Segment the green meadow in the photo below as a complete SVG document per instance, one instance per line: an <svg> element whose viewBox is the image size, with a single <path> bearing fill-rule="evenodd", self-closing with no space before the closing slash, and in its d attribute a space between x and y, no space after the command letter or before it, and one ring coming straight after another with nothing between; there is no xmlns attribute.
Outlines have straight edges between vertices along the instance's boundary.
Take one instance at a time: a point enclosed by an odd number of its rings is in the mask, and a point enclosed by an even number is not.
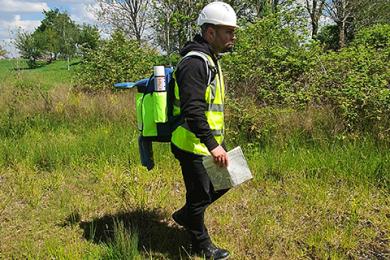
<svg viewBox="0 0 390 260"><path fill-rule="evenodd" d="M139 159L135 118L134 91L110 91L91 93L78 91L73 80L78 65L75 61L68 72L66 62L56 62L31 70L20 60L0 60L0 259L191 259L189 241L185 230L177 226L169 216L184 203L185 191L178 162L171 156L169 144L154 144L155 168L150 172L140 165ZM310 108L300 111L272 108L252 108L239 115L232 106L227 113L227 144L230 149L240 144L255 178L230 191L206 211L206 221L210 234L217 245L228 248L233 259L390 259L390 143L367 133L345 133L337 130L337 121L328 110ZM252 128L257 133L245 132L237 126L249 115L258 115Z"/></svg>

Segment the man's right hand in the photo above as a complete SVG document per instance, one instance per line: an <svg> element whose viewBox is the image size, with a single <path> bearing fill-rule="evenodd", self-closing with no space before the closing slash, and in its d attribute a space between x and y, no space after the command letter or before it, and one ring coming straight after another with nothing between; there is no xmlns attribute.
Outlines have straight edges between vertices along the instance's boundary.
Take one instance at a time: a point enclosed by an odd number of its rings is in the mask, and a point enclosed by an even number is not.
<svg viewBox="0 0 390 260"><path fill-rule="evenodd" d="M228 156L224 148L220 145L219 145L210 152L214 159L214 162L221 167L225 167L225 169L228 165Z"/></svg>

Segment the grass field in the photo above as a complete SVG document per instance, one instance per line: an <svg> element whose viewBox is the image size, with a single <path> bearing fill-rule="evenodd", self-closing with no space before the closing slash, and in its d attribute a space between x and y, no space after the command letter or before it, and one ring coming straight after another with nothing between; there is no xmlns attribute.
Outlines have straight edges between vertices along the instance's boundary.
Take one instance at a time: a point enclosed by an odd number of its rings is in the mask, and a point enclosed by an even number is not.
<svg viewBox="0 0 390 260"><path fill-rule="evenodd" d="M0 259L20 258L47 259L188 259L189 243L186 232L174 224L169 215L184 203L184 189L179 166L171 154L167 144L154 144L156 168L149 172L139 164L133 95L131 91L108 92L91 95L74 91L70 86L72 73L67 71L65 63L57 63L31 71L13 71L9 61L0 61L0 178ZM289 129L281 126L295 126L297 119L295 113L286 113L279 128L260 139L238 138L231 121L228 133L228 147L242 145L255 179L231 190L207 210L206 219L209 231L217 245L229 248L233 259L387 259L390 255L390 202L389 197L390 145L374 138L368 134L357 136L346 134L342 137L323 134L308 138L314 131L311 127ZM327 118L322 111L309 113L304 117L316 128L322 128L318 118ZM280 120L272 117L262 122L276 121Z"/></svg>
<svg viewBox="0 0 390 260"><path fill-rule="evenodd" d="M24 84L38 86L42 89L46 90L57 86L63 84L72 84L73 79L72 78L73 73L78 64L78 60L75 60L70 63L70 70L68 71L67 65L67 61L57 61L50 64L46 64L42 62L38 68L34 69L29 69L25 61L20 59L13 59L11 60L0 60L0 82L11 84Z"/></svg>

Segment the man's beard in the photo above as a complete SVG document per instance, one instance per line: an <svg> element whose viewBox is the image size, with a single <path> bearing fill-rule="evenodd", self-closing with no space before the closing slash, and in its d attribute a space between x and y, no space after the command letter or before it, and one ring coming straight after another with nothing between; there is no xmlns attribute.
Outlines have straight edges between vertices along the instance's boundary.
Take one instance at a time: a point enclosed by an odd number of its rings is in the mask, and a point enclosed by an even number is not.
<svg viewBox="0 0 390 260"><path fill-rule="evenodd" d="M222 51L221 53L224 53L233 52L234 45L232 44L230 44L226 46L225 47Z"/></svg>

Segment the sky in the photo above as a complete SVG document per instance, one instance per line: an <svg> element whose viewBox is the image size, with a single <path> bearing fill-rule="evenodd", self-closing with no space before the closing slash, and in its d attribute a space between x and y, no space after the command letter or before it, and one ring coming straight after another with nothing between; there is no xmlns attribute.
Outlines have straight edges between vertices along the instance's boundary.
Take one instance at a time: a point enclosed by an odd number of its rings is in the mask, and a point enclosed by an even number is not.
<svg viewBox="0 0 390 260"><path fill-rule="evenodd" d="M31 32L40 25L40 21L44 18L43 11L58 8L61 12L66 11L75 22L79 24L87 23L90 24L96 24L96 18L91 10L96 6L95 0L54 0L50 1L38 0L0 0L0 44L7 50L9 54L8 56L14 57L17 55L17 51L12 44L12 40L14 37L16 32L20 29L24 31Z"/></svg>

